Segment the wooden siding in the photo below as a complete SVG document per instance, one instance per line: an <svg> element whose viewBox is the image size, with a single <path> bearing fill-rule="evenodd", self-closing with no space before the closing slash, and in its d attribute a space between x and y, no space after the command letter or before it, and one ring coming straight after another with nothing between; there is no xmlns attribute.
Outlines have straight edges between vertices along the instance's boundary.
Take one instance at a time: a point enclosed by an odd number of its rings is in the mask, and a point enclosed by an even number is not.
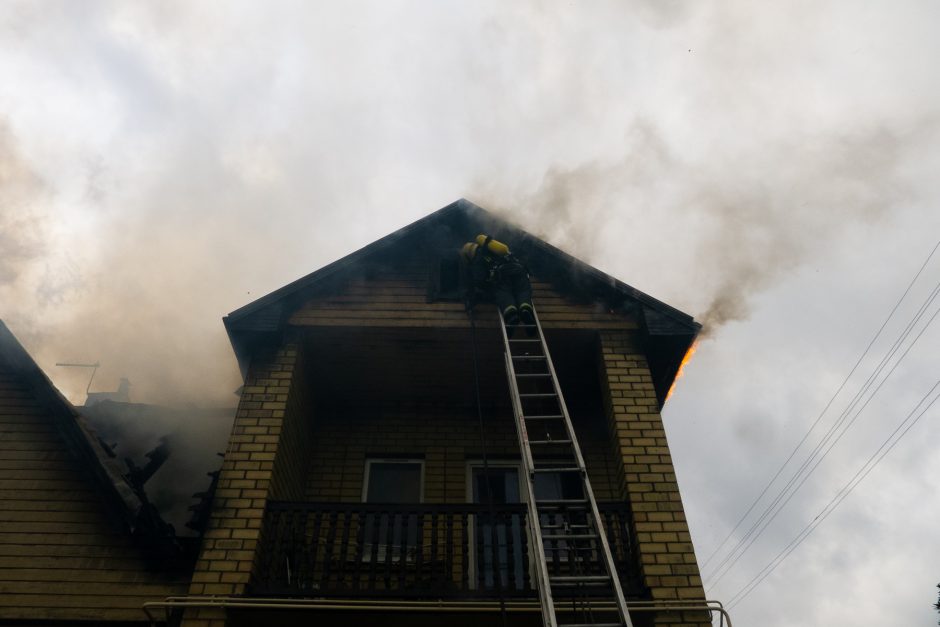
<svg viewBox="0 0 940 627"><path fill-rule="evenodd" d="M384 267L370 270L358 278L352 279L333 292L310 299L289 317L289 324L297 326L410 327L466 327L470 325L462 303L442 301L427 303L431 261L416 258L404 261L395 267ZM611 313L602 302L589 302L579 303L563 296L548 283L532 278L533 301L545 328L636 329L636 323L622 315ZM477 307L478 320L483 327L496 324L495 308L484 303Z"/></svg>
<svg viewBox="0 0 940 627"><path fill-rule="evenodd" d="M154 571L154 561L133 545L128 534L117 528L106 514L94 482L65 446L52 419L17 373L0 369L0 620L31 619L110 621L143 621L142 603L185 592L189 573L161 574Z"/></svg>
<svg viewBox="0 0 940 627"><path fill-rule="evenodd" d="M480 428L476 414L471 410L440 408L376 408L332 412L315 418L310 454L312 461L308 474L306 500L312 502L360 502L362 494L366 459L380 457L414 457L424 460L424 503L468 503L467 484L468 462L483 463ZM605 425L599 416L590 424L576 416L579 439L598 500L616 500L620 492L619 481L620 467L605 436ZM484 421L487 455L491 463L518 462L519 450L511 411L507 408L505 412L487 415Z"/></svg>

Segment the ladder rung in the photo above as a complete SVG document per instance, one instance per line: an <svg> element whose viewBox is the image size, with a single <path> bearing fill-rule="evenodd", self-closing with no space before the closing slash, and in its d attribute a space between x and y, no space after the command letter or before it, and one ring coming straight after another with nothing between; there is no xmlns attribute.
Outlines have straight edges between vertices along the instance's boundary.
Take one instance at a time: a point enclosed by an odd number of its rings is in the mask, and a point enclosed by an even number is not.
<svg viewBox="0 0 940 627"><path fill-rule="evenodd" d="M572 525L540 525L540 529L544 530L561 529L589 529L593 527L590 525Z"/></svg>
<svg viewBox="0 0 940 627"><path fill-rule="evenodd" d="M578 505L585 505L590 502L586 499L550 499L540 500L536 499L536 505L555 506Z"/></svg>
<svg viewBox="0 0 940 627"><path fill-rule="evenodd" d="M510 358L520 360L544 360L547 358L543 355L538 356L520 355L512 355Z"/></svg>
<svg viewBox="0 0 940 627"><path fill-rule="evenodd" d="M623 623L618 622L614 623L569 623L559 624L558 627L623 627Z"/></svg>
<svg viewBox="0 0 940 627"><path fill-rule="evenodd" d="M558 419L562 419L566 416L562 415L539 415L527 416L523 415L524 420L539 420Z"/></svg>
<svg viewBox="0 0 940 627"><path fill-rule="evenodd" d="M535 468L530 472L537 473L546 473L569 472L580 472L583 470L579 467L575 466L576 467L563 467L541 468Z"/></svg>
<svg viewBox="0 0 940 627"><path fill-rule="evenodd" d="M543 540L582 540L597 539L599 538L598 534L543 534Z"/></svg>
<svg viewBox="0 0 940 627"><path fill-rule="evenodd" d="M567 559L569 562L584 563L595 562L596 560L593 556L597 555L601 552L602 548L599 544L592 542L586 546L578 542L569 542L564 546L550 546L552 541L545 541L544 547L546 554L559 554L564 553L568 555ZM553 542L561 542L559 539ZM582 554L590 554L586 557Z"/></svg>
<svg viewBox="0 0 940 627"><path fill-rule="evenodd" d="M548 581L552 584L568 585L591 584L599 584L609 582L611 579L609 575L597 575L593 576L550 576Z"/></svg>
<svg viewBox="0 0 940 627"><path fill-rule="evenodd" d="M515 374L516 378L540 378L551 377L550 373L524 373L520 374Z"/></svg>
<svg viewBox="0 0 940 627"><path fill-rule="evenodd" d="M534 342L541 342L541 340L539 339L510 339L508 340L510 343L517 342L525 342L529 343Z"/></svg>
<svg viewBox="0 0 940 627"><path fill-rule="evenodd" d="M519 393L520 398L542 398L557 397L557 393Z"/></svg>
<svg viewBox="0 0 940 627"><path fill-rule="evenodd" d="M557 440L529 440L529 445L570 445L573 441L566 439L561 439Z"/></svg>

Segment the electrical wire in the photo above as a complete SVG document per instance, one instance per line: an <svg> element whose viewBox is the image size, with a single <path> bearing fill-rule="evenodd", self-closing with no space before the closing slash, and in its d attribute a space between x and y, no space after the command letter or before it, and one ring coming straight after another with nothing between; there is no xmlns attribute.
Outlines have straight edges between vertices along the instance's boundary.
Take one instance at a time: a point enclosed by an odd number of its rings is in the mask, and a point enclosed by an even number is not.
<svg viewBox="0 0 940 627"><path fill-rule="evenodd" d="M702 564L703 571L733 535L767 492L815 429L823 417L859 366L896 312L940 246L939 239L910 282L905 290L853 366L808 430L774 475L727 535Z"/></svg>
<svg viewBox="0 0 940 627"><path fill-rule="evenodd" d="M728 601L729 609L741 602L763 581L827 518L870 473L938 400L940 395L935 395L918 414L917 409L940 387L939 379L868 459L853 476L813 519L798 533L796 537ZM895 438L900 430L900 434Z"/></svg>
<svg viewBox="0 0 940 627"><path fill-rule="evenodd" d="M813 459L818 452L828 442L832 435L843 423L860 398L870 387L875 378L883 369L887 362L896 352L901 340L906 338L913 326L923 315L926 307L922 307L899 341L895 343L890 352L882 361L875 373L868 380L862 390L827 433L825 437L817 446L783 490L755 524L750 529L748 533L736 547L734 551L744 542L748 542L710 585L715 585L724 577L786 506L856 420L927 329L940 313L940 308L935 312L868 398L821 456L812 463ZM774 510L776 505L811 462L813 466L805 473L783 502ZM940 282L934 291L926 304L932 303L940 292ZM725 557L727 561L734 552ZM756 534L751 534L760 526Z"/></svg>
<svg viewBox="0 0 940 627"><path fill-rule="evenodd" d="M882 359L876 368L824 436L774 499L764 510L758 519L725 557L709 578L709 583L713 585L717 583L756 539L753 535L759 527L758 537L770 521L761 526L769 515L773 519L805 482L822 460L815 458L846 420L894 355L916 326L926 311L940 293L939 281L926 300ZM860 413L894 371L936 316L936 312L894 365L862 407L838 436L836 442L842 437L849 426L854 423ZM816 462L806 475L802 475L806 469L815 459ZM799 484L787 498L786 495L798 480ZM734 555L746 542L747 544L735 558ZM786 500L778 509L777 505L785 496ZM823 459L828 453L832 446L826 450Z"/></svg>

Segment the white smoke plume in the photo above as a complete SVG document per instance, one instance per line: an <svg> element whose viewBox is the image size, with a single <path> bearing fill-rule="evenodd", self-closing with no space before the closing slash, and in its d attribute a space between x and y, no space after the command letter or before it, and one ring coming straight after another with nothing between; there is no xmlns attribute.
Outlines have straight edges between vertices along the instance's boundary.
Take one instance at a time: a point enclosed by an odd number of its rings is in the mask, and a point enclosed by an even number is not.
<svg viewBox="0 0 940 627"><path fill-rule="evenodd" d="M725 323L747 319L753 298L793 269L819 256L827 247L857 225L889 219L891 210L914 194L904 180L899 164L915 156L935 127L932 118L918 122L916 129L877 126L812 136L795 135L744 154L730 154L718 147L713 159L703 163L685 160L650 121L638 121L624 139L624 155L618 160L550 168L534 190L502 192L481 181L481 204L493 203L502 213L583 260L605 265L616 277L657 288L651 292L687 308L703 325L706 337Z"/></svg>

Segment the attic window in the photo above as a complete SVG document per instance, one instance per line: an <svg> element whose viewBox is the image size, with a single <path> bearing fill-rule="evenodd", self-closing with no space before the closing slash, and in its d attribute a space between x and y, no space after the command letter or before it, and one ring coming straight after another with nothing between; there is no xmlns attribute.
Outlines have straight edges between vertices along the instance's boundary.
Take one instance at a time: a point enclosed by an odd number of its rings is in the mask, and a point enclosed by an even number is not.
<svg viewBox="0 0 940 627"><path fill-rule="evenodd" d="M456 254L432 261L429 277L428 302L437 302L442 301L459 302L463 300L463 288L461 278L460 261Z"/></svg>

